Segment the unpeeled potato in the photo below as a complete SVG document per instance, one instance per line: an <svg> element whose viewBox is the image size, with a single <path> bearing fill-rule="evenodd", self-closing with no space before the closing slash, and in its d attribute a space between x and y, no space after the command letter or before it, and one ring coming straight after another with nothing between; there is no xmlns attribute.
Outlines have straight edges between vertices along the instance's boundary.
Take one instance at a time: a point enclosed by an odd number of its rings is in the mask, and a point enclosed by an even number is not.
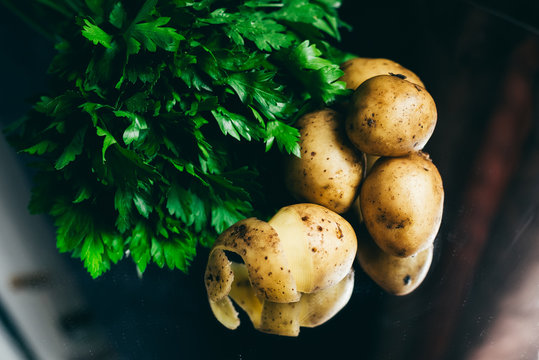
<svg viewBox="0 0 539 360"><path fill-rule="evenodd" d="M433 133L437 120L437 112L435 103L431 95L421 86L391 75L380 75L369 79L362 83L352 95L346 121L346 132L350 140L358 149L367 154L393 157L405 155L422 149Z"/></svg>
<svg viewBox="0 0 539 360"><path fill-rule="evenodd" d="M382 158L377 161L364 182L360 194L360 201L361 211L366 227L376 243L383 251L394 256L407 257L427 248L432 244L439 229L442 217L444 196L442 180L436 167L426 153L414 153L402 157L394 158Z"/></svg>
<svg viewBox="0 0 539 360"><path fill-rule="evenodd" d="M345 74L338 80L345 82L348 89L354 90L365 81L375 76L382 75L394 75L425 88L423 83L415 73L399 64L391 60L383 58L365 58L359 57L347 61L341 64L341 68Z"/></svg>
<svg viewBox="0 0 539 360"><path fill-rule="evenodd" d="M335 111L330 109L323 109L305 115L299 119L296 125L300 132L300 139L301 157L292 156L286 157L284 176L287 189L299 200L319 204L331 210L341 214L347 211L357 196L360 183L363 177L365 165L362 154L354 148L346 136L344 128L344 118Z"/></svg>

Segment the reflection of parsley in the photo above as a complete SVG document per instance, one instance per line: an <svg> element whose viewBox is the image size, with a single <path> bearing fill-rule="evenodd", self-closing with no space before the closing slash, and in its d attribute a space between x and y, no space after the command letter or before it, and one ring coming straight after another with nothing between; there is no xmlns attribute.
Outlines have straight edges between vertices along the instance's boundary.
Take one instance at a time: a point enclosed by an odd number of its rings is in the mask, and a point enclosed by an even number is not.
<svg viewBox="0 0 539 360"><path fill-rule="evenodd" d="M186 271L198 244L210 246L216 234L242 218L255 215L266 216L274 210L262 199L253 210L254 197L265 196L260 189L269 179L258 175L273 164L260 159L264 153L274 148L299 156L298 131L291 125L298 114L334 101L346 92L343 83L336 81L342 73L336 64L343 58L327 41L338 38L337 0L262 0L240 1L210 0L168 0L159 1L77 0L23 1L2 1L52 38L60 39L56 46L58 53L49 68L59 82L49 95L42 97L23 121L13 126L9 134L10 141L18 150L36 156L38 169L30 207L31 212L47 212L55 218L58 249L81 259L92 276L97 277L129 253L142 273L151 261L161 267Z"/></svg>

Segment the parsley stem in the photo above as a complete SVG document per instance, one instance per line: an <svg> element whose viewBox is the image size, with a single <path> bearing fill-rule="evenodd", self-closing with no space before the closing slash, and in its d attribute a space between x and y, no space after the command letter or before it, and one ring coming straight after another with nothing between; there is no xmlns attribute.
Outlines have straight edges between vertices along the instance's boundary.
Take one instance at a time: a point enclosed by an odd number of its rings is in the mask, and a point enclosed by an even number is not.
<svg viewBox="0 0 539 360"><path fill-rule="evenodd" d="M265 7L268 8L281 8L285 5L282 3L276 3L272 4L266 4L254 6L252 7L261 8Z"/></svg>

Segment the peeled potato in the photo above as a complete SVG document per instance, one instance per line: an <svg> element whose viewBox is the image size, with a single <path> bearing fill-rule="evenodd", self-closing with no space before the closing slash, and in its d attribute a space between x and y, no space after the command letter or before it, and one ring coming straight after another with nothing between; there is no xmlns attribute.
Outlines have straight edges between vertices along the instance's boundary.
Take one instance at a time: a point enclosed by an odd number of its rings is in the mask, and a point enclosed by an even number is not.
<svg viewBox="0 0 539 360"><path fill-rule="evenodd" d="M426 277L432 261L433 255L433 246L431 245L414 255L405 258L393 256L382 251L374 242L367 232L363 232L358 238L358 247L357 258L360 265L367 275L382 288L390 294L399 295L405 295L410 293L416 289Z"/></svg>
<svg viewBox="0 0 539 360"><path fill-rule="evenodd" d="M283 207L268 223L251 217L236 223L219 236L210 252L205 274L205 283L211 308L217 319L228 328L233 329L239 325L239 319L230 298L234 299L249 315L255 327L263 331L292 336L291 327L312 326L324 321L333 310L344 304L341 295L337 296L332 288L349 276L357 248L357 241L354 230L348 222L338 214L319 205L306 203ZM240 255L245 263L241 268L229 261L225 251L230 251ZM274 315L275 311L288 314L292 323L286 326ZM302 298L305 304L310 304L308 309L297 310L292 304L298 303ZM305 294L318 294L315 299Z"/></svg>
<svg viewBox="0 0 539 360"><path fill-rule="evenodd" d="M307 114L300 118L296 124L300 132L301 158L290 156L285 160L285 183L289 191L297 198L302 201L306 201L322 205L335 212L342 213L347 211L358 194L359 185L362 179L364 170L364 162L362 154L348 141L344 128L344 120L335 110L325 109Z"/></svg>
<svg viewBox="0 0 539 360"><path fill-rule="evenodd" d="M256 292L250 284L247 269L244 264L232 263L234 278L231 288L230 297L226 297L224 301L216 302L209 301L215 316L222 324L231 329L235 329L239 324L239 318L231 299L246 312L255 328L263 332L287 336L298 336L301 327L312 327L320 325L329 320L347 304L352 294L354 282L354 273L351 268L347 275L339 282L325 289L309 294L303 294L298 302L286 303L274 303L257 296Z"/></svg>
<svg viewBox="0 0 539 360"><path fill-rule="evenodd" d="M406 156L395 158L382 158L378 160L365 180L360 193L360 199L361 213L368 231L378 246L385 252L394 256L407 257L427 248L432 244L439 229L442 217L444 196L443 185L439 172L426 153L414 153Z"/></svg>
<svg viewBox="0 0 539 360"><path fill-rule="evenodd" d="M346 131L350 140L358 149L367 154L383 156L400 156L421 150L430 138L434 130L437 120L437 112L435 103L431 95L422 87L395 76L385 75L380 75L363 82L352 95L350 106L346 120Z"/></svg>
<svg viewBox="0 0 539 360"><path fill-rule="evenodd" d="M348 89L354 90L365 81L375 76L382 75L394 75L425 88L423 83L417 75L408 69L397 63L391 60L382 58L363 58L359 57L347 61L341 64L341 68L344 72L344 74L339 80L345 82Z"/></svg>
<svg viewBox="0 0 539 360"><path fill-rule="evenodd" d="M348 272L352 265L357 247L357 239L353 228L346 220L339 215L321 206L313 204L296 204L285 207L278 211L268 223L278 233L281 240L281 245L285 254L298 290L303 293L308 293L326 288L340 281Z"/></svg>

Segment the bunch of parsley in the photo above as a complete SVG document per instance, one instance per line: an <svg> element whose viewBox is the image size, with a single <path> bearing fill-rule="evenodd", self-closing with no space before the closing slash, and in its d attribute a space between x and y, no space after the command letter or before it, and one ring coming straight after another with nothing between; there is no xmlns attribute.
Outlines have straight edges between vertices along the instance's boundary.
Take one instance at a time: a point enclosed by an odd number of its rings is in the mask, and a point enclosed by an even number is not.
<svg viewBox="0 0 539 360"><path fill-rule="evenodd" d="M50 213L55 219L58 249L81 259L92 276L97 277L128 254L142 273L150 262L185 272L199 245L210 246L216 235L238 220L255 215L266 216L274 211L271 190L276 169L274 152L299 155L298 132L292 125L297 116L313 108L329 104L346 93L338 64L344 56L329 43L339 40L338 0L202 0L198 1L180 0L53 0L21 1L2 0L6 5L56 41L57 54L49 68L55 80L48 94L37 101L28 115L9 129L9 141L20 151L32 155L38 170L29 210L35 213Z"/></svg>

